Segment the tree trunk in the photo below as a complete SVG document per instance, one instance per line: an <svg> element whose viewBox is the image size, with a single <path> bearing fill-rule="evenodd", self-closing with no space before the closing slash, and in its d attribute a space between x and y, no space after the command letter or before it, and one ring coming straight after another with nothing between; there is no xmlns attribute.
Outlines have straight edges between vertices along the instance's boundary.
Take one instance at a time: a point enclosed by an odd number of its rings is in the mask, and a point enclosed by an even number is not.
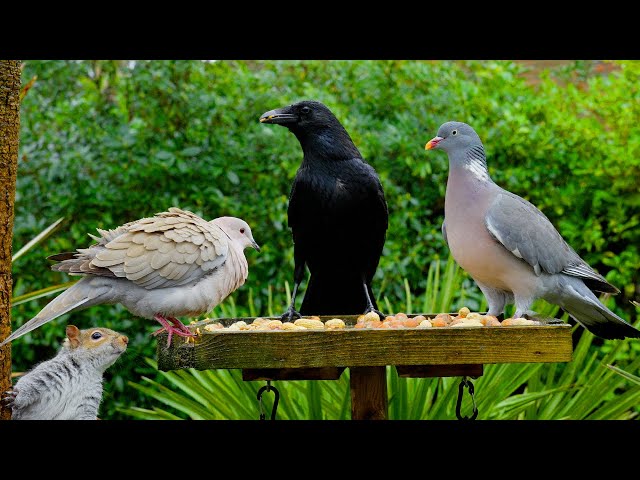
<svg viewBox="0 0 640 480"><path fill-rule="evenodd" d="M21 74L19 60L0 60L0 341L9 336L11 332L10 300L12 293L12 284L11 267L14 209L19 138L19 121ZM11 344L0 348L0 394L11 387ZM0 403L0 419L10 419L11 415L10 410L5 408Z"/></svg>

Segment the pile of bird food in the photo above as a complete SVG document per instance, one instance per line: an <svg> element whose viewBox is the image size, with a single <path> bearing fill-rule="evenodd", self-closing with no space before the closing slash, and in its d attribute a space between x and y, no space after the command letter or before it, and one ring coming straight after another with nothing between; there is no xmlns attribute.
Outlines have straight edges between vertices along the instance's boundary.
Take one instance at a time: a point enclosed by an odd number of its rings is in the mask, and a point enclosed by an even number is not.
<svg viewBox="0 0 640 480"><path fill-rule="evenodd" d="M501 322L494 316L473 312L468 307L462 307L456 315L441 313L429 318L423 315L408 315L402 312L388 316L381 320L378 314L372 312L359 316L356 323L352 326L348 325L341 318L334 318L323 322L318 316L304 317L291 322L284 322L280 320L257 317L250 323L243 321L238 321L226 327L220 323L210 323L204 326L204 331L211 332L219 330L232 331L291 331L314 330L335 330L348 328L363 329L395 329L453 327L490 327L532 325L542 325L539 321L522 318L508 318Z"/></svg>

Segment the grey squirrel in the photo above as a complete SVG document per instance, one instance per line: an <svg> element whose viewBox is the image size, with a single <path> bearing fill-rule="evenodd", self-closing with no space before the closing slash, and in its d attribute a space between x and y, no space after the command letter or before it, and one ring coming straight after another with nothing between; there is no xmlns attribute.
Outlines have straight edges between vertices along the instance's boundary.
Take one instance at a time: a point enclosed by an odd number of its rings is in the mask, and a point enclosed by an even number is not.
<svg viewBox="0 0 640 480"><path fill-rule="evenodd" d="M104 328L95 328L80 330L75 325L67 325L66 330L67 337L64 341L61 349L56 356L37 365L18 380L14 387L6 393L4 403L12 409L12 420L96 420L103 391L103 374L127 348L128 337L112 330Z"/></svg>

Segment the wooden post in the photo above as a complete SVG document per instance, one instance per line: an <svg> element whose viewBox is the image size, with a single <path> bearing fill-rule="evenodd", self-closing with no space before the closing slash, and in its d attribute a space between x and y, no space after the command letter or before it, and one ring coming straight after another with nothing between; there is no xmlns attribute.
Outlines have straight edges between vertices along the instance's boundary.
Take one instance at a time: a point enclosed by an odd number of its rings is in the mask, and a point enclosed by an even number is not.
<svg viewBox="0 0 640 480"><path fill-rule="evenodd" d="M352 420L386 420L388 417L388 401L386 375L386 367L350 367L350 384Z"/></svg>
<svg viewBox="0 0 640 480"><path fill-rule="evenodd" d="M12 291L12 284L11 267L14 209L19 136L20 87L21 81L20 60L0 60L0 341L10 335L11 328L10 302ZM11 344L0 347L0 395L11 387ZM11 418L10 410L0 405L0 419L7 420Z"/></svg>

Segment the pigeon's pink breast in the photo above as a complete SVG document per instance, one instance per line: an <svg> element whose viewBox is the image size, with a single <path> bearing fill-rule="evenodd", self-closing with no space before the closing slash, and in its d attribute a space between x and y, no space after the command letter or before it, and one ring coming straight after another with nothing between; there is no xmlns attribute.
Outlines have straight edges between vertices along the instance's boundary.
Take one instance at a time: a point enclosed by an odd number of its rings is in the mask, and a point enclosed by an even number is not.
<svg viewBox="0 0 640 480"><path fill-rule="evenodd" d="M493 191L495 184L488 182L472 182L464 178L469 172L453 170L449 176L445 204L445 221L448 245L455 260L473 279L492 287L509 292L528 291L536 291L538 279L530 266L507 250L495 239L489 233L484 223L486 213L494 196Z"/></svg>

